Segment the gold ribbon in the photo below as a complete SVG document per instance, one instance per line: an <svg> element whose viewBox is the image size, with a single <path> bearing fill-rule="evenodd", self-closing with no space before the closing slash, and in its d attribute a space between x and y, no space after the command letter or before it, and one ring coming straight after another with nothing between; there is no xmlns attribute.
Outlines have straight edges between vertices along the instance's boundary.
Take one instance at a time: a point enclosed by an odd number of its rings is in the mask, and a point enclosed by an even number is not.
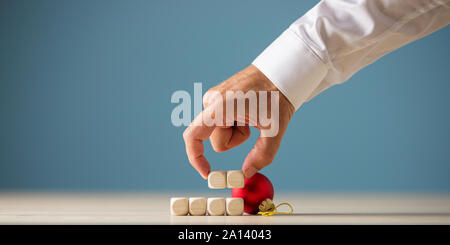
<svg viewBox="0 0 450 245"><path fill-rule="evenodd" d="M265 199L259 206L259 210L258 214L260 214L263 216L270 216L274 214L292 214L294 210L294 209L291 204L287 203L281 203L276 206L275 205L271 199ZM285 205L289 206L290 210L289 212L278 212L277 209L278 208L283 205Z"/></svg>

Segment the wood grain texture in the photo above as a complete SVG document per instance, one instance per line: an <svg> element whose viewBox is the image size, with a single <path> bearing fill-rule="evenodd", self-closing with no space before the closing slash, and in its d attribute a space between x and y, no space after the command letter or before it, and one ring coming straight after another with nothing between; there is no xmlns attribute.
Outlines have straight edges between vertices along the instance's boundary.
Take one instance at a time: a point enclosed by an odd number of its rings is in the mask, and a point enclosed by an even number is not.
<svg viewBox="0 0 450 245"><path fill-rule="evenodd" d="M225 210L226 204L225 198L208 198L207 201L207 205L208 215L215 216L220 216L225 214Z"/></svg>
<svg viewBox="0 0 450 245"><path fill-rule="evenodd" d="M226 175L227 177L226 171L211 171L208 175L208 187L211 189L222 189L226 188Z"/></svg>
<svg viewBox="0 0 450 245"><path fill-rule="evenodd" d="M240 170L230 170L232 171L227 171L227 188L243 188L244 186L245 181L244 180L244 175L242 171Z"/></svg>
<svg viewBox="0 0 450 245"><path fill-rule="evenodd" d="M189 200L189 214L195 216L202 216L206 215L207 207L207 201L205 197L190 197Z"/></svg>
<svg viewBox="0 0 450 245"><path fill-rule="evenodd" d="M239 216L243 214L244 210L244 200L241 198L226 198L226 211L227 215L232 216Z"/></svg>
<svg viewBox="0 0 450 245"><path fill-rule="evenodd" d="M170 201L171 215L179 216L183 216L188 214L189 210L189 202L188 198L184 198L176 197L175 198L171 198Z"/></svg>

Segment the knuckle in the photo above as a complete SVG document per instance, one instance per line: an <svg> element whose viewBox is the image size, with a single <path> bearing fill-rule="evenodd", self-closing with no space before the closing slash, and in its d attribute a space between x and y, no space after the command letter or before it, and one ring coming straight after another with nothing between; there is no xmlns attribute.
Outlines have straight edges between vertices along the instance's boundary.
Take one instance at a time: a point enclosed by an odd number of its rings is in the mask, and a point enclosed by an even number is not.
<svg viewBox="0 0 450 245"><path fill-rule="evenodd" d="M228 148L224 146L213 146L214 151L220 153L224 152L228 150Z"/></svg>
<svg viewBox="0 0 450 245"><path fill-rule="evenodd" d="M190 132L188 127L183 133L182 135L185 142L186 141L189 139L190 133Z"/></svg>
<svg viewBox="0 0 450 245"><path fill-rule="evenodd" d="M220 142L212 141L211 140L212 146L214 151L219 153L224 152L230 149L228 148L230 147L228 147L224 144Z"/></svg>
<svg viewBox="0 0 450 245"><path fill-rule="evenodd" d="M211 91L210 93L211 90L209 90L204 94L203 98L202 102L203 100L203 106L206 107L208 106L210 99L211 95Z"/></svg>
<svg viewBox="0 0 450 245"><path fill-rule="evenodd" d="M221 99L222 97L221 93L217 90L213 89L211 89L207 91L203 97L203 103L204 107L208 107L209 104L210 106L213 102L218 100L220 96Z"/></svg>
<svg viewBox="0 0 450 245"><path fill-rule="evenodd" d="M264 165L268 165L272 163L272 162L275 157L275 153L264 151L260 152L260 154L261 161Z"/></svg>

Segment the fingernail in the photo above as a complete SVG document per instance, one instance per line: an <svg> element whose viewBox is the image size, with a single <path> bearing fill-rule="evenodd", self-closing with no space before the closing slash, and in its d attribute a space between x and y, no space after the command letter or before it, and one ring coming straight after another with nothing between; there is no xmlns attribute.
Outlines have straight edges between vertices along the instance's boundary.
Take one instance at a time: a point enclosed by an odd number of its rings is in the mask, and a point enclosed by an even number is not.
<svg viewBox="0 0 450 245"><path fill-rule="evenodd" d="M256 168L252 166L248 168L244 171L245 178L251 178L257 171L258 173L258 169L256 169Z"/></svg>
<svg viewBox="0 0 450 245"><path fill-rule="evenodd" d="M206 180L208 179L208 174L202 173L203 174L199 174Z"/></svg>

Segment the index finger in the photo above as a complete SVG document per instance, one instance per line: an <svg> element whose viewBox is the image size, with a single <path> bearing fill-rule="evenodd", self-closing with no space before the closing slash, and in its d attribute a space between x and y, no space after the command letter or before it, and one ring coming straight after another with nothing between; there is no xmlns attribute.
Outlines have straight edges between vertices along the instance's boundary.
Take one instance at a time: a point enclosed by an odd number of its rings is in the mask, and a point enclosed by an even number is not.
<svg viewBox="0 0 450 245"><path fill-rule="evenodd" d="M186 152L189 160L191 164L199 173L204 179L207 179L210 169L210 165L205 156L204 155L204 146L203 141L207 140L210 136L214 130L215 126L208 126L203 123L203 116L210 113L210 110L206 109L195 118L184 132L183 135L186 147Z"/></svg>

